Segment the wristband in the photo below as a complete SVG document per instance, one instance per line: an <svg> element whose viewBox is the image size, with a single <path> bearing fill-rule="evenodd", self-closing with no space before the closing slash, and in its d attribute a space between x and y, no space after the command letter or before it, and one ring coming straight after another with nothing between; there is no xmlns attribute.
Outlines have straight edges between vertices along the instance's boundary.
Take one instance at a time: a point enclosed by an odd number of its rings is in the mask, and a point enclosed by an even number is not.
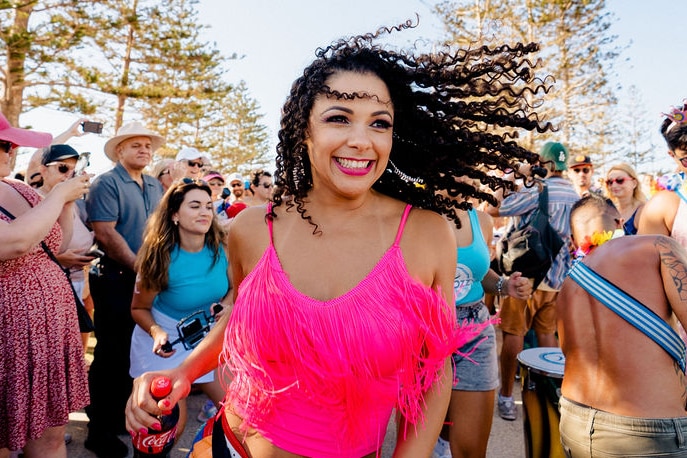
<svg viewBox="0 0 687 458"><path fill-rule="evenodd" d="M496 291L496 295L498 296L502 296L503 294L503 286L506 280L505 277L501 276L496 283L496 287L495 285Z"/></svg>

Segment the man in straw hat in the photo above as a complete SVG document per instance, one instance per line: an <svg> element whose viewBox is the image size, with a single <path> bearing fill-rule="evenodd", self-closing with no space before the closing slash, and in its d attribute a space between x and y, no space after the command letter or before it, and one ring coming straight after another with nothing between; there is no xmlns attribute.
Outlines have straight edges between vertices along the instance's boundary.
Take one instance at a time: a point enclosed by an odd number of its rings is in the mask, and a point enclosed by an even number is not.
<svg viewBox="0 0 687 458"><path fill-rule="evenodd" d="M95 330L97 341L89 374L91 404L86 410L90 420L86 447L100 457L127 456L128 448L116 435L127 434L124 424L124 408L132 386L132 379L129 375L129 351L134 322L131 317L130 308L135 280L134 260L142 241L143 232L147 219L155 209L163 194L163 188L158 180L143 173L144 168L151 162L154 151L164 143L164 138L136 121L122 126L116 135L106 142L104 150L108 158L117 164L114 168L96 178L87 199L87 210L99 247L106 254L101 259L97 273L92 272L90 278L91 292L94 300Z"/></svg>

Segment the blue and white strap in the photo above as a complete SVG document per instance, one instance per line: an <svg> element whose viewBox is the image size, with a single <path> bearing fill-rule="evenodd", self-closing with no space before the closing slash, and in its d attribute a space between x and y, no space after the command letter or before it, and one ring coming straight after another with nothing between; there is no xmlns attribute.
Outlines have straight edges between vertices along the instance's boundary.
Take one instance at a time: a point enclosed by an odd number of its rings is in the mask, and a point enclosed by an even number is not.
<svg viewBox="0 0 687 458"><path fill-rule="evenodd" d="M684 341L669 325L654 312L613 284L598 274L582 262L578 262L569 270L569 276L586 291L600 302L645 334L665 350L679 365L684 374L686 370L686 350Z"/></svg>

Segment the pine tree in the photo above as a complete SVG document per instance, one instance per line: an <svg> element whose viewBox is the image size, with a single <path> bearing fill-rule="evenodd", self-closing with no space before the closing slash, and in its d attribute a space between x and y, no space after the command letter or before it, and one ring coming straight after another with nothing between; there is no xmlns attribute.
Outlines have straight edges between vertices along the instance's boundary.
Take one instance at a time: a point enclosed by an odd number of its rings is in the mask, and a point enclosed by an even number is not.
<svg viewBox="0 0 687 458"><path fill-rule="evenodd" d="M518 42L538 42L541 48L539 74L543 78L555 78L551 93L531 97L531 102L538 107L536 112L559 127L559 132L550 136L564 143L574 152L602 151L616 142L619 133L615 131L606 132L605 136L598 137L599 127L611 125L606 119L617 102L615 95L616 89L611 82L614 62L622 51L614 44L616 38L608 34L614 17L605 8L605 0L566 1L562 0L460 0L443 2L436 9L447 30L446 43L473 46ZM530 148L534 146L531 136L524 144Z"/></svg>

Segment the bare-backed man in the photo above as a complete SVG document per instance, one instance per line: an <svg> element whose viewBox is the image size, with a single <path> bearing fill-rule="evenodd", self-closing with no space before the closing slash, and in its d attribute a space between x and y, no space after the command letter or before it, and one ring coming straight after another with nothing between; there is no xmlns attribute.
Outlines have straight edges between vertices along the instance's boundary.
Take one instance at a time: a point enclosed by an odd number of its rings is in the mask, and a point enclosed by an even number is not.
<svg viewBox="0 0 687 458"><path fill-rule="evenodd" d="M687 253L675 240L662 235L628 236L615 238L604 243L612 231L621 227L618 211L599 196L591 195L576 203L571 213L571 229L575 246L589 253L571 268L558 297L558 329L561 347L566 359L562 387L560 432L564 449L568 457L609 456L687 456L687 414L685 410L686 394L684 367L684 343L667 323L675 324L675 316L683 325L687 324ZM632 322L649 330L648 335L639 330Z"/></svg>

